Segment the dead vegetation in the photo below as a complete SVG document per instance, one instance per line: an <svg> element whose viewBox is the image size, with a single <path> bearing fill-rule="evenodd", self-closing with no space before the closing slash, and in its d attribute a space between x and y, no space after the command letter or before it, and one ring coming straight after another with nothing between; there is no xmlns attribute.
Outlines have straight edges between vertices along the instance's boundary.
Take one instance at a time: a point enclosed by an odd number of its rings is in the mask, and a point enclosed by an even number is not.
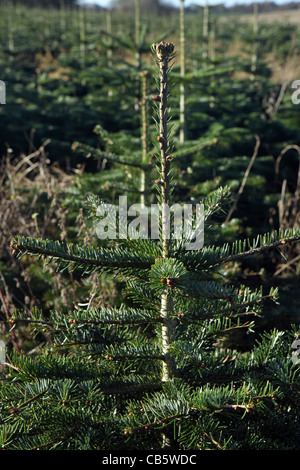
<svg viewBox="0 0 300 470"><path fill-rule="evenodd" d="M63 228L65 217L65 213L59 202L59 196L67 185L71 183L72 176L61 169L57 163L50 163L46 150L49 141L45 141L40 147L27 155L23 154L15 156L10 148L2 158L0 166L0 250L1 254L0 275L0 290L1 304L0 317L1 335L10 330L10 321L11 313L20 308L30 311L39 304L39 297L34 288L34 276L29 268L25 259L18 259L14 256L10 246L11 241L14 236L20 233L30 237L43 237L54 231L56 226ZM11 329L10 336L17 350L22 342L22 330L15 332ZM59 286L59 292L62 292L63 285L60 274L52 272L54 285ZM41 204L41 199L45 200L47 204Z"/></svg>

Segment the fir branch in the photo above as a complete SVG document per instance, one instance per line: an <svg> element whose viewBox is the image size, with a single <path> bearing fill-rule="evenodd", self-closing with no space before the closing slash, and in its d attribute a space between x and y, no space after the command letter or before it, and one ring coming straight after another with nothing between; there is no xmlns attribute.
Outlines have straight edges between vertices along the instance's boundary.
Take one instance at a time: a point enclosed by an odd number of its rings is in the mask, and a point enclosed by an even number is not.
<svg viewBox="0 0 300 470"><path fill-rule="evenodd" d="M102 248L95 249L87 247L62 243L58 241L54 241L17 236L13 240L11 246L18 255L30 254L31 255L39 255L44 259L48 257L59 262L59 267L63 270L72 264L74 269L82 269L86 274L102 268L132 268L149 269L156 259L146 254L136 253L132 250L130 251L118 248L114 248L110 249Z"/></svg>
<svg viewBox="0 0 300 470"><path fill-rule="evenodd" d="M29 324L38 324L42 326L46 326L58 329L68 327L67 323L71 324L82 325L88 324L91 325L119 325L123 326L130 325L138 325L138 326L151 324L152 323L161 323L162 319L157 316L157 312L142 309L126 308L122 307L118 308L101 307L99 308L93 307L95 308L81 309L70 311L66 322L65 315L60 314L58 311L50 311L49 316L49 320L45 320L42 314L34 316L34 319L25 312L18 312L17 316L12 318L11 323L22 322Z"/></svg>
<svg viewBox="0 0 300 470"><path fill-rule="evenodd" d="M39 399L43 396L48 392L48 389L46 389L41 392L30 398L26 401L19 404L17 408L18 410L25 407L29 404Z"/></svg>
<svg viewBox="0 0 300 470"><path fill-rule="evenodd" d="M229 326L228 328L222 329L218 329L215 331L208 331L207 333L207 337L213 336L217 336L222 335L225 333L237 331L241 329L247 329L249 332L255 325L255 323L253 322L248 322L234 326Z"/></svg>
<svg viewBox="0 0 300 470"><path fill-rule="evenodd" d="M205 137L200 139L199 140L199 141L192 145L191 142L188 147L184 146L183 146L175 152L173 153L173 157L177 159L182 158L193 155L193 154L197 153L202 150L217 144L219 139L210 137Z"/></svg>
<svg viewBox="0 0 300 470"><path fill-rule="evenodd" d="M105 159L112 162L117 163L122 165L131 166L145 170L149 168L148 162L147 164L142 163L141 159L137 160L130 159L126 156L121 156L103 151L86 144L78 142L73 142L72 149L81 153L88 157L92 156L98 159Z"/></svg>
<svg viewBox="0 0 300 470"><path fill-rule="evenodd" d="M124 354L106 355L107 360L114 360L118 361L123 360L132 360L130 361L137 360L156 360L163 361L165 358L165 356L161 355L150 354L138 353L134 352L133 354L128 354L130 353Z"/></svg>
<svg viewBox="0 0 300 470"><path fill-rule="evenodd" d="M159 323L163 320L152 312L145 310L141 310L130 308L100 308L102 309L95 308L91 308L87 310L78 310L70 314L70 320L74 320L81 324L85 324L85 323L97 325L144 325L154 323Z"/></svg>
<svg viewBox="0 0 300 470"><path fill-rule="evenodd" d="M213 214L219 212L224 212L224 203L230 199L231 195L231 189L227 186L223 187L220 187L213 191L202 201L201 201L204 205L204 217L206 222Z"/></svg>
<svg viewBox="0 0 300 470"><path fill-rule="evenodd" d="M120 346L114 346L107 348L105 353L105 357L110 360L136 360L149 359L163 361L164 357L157 348L149 346L144 346L140 344L134 345L136 344L131 343Z"/></svg>
<svg viewBox="0 0 300 470"><path fill-rule="evenodd" d="M234 67L230 66L221 66L217 67L214 65L208 66L206 65L205 67L193 72L186 73L184 77L183 77L178 73L174 72L174 78L175 76L177 82L185 82L189 83L190 81L195 79L200 80L198 79L206 78L212 76L214 77L218 75L222 75L229 74L233 72L234 72Z"/></svg>
<svg viewBox="0 0 300 470"><path fill-rule="evenodd" d="M247 257L263 253L268 250L280 247L285 245L294 243L300 241L300 229L281 229L271 233L260 235L251 241L249 239L239 240L231 244L232 245L227 244L223 246L216 247L212 246L204 247L202 251L185 253L181 252L174 256L185 264L188 269L202 270L211 267L225 263L238 261ZM246 246L250 246L252 247L246 251Z"/></svg>
<svg viewBox="0 0 300 470"><path fill-rule="evenodd" d="M236 296L234 287L228 286L226 285L224 286L215 282L200 282L194 281L191 277L185 286L181 288L182 293L194 297L203 297L212 300L223 299L228 301L233 302Z"/></svg>
<svg viewBox="0 0 300 470"><path fill-rule="evenodd" d="M125 434L129 434L142 431L146 431L159 428L164 427L171 423L182 419L191 418L195 420L202 415L203 411L211 412L212 409L205 408L199 409L193 406L185 413L179 413L168 416L155 421L144 424L134 427L129 427L124 430ZM237 411L241 410L247 413L254 409L255 405L253 402L247 404L232 404L216 405L213 407L215 412L219 412L223 410Z"/></svg>
<svg viewBox="0 0 300 470"><path fill-rule="evenodd" d="M232 303L230 307L220 309L216 310L213 310L213 312L216 315L233 312L240 309L244 309L248 307L252 307L261 303L265 300L268 299L272 298L273 300L274 296L272 295L266 295L259 298L248 302L238 303ZM250 312L246 311L247 312L237 313L234 315L239 315L256 314L257 316L257 312ZM206 316L210 316L212 314L212 311L211 311L206 313ZM203 318L203 315L199 317L199 318ZM197 319L197 317L194 318Z"/></svg>
<svg viewBox="0 0 300 470"><path fill-rule="evenodd" d="M221 258L216 260L212 263L210 263L210 266L217 264L230 262L235 261L237 261L246 257L252 256L258 254L260 254L268 250L279 247L280 246L297 242L300 240L300 230L295 231L299 234L293 237L279 240L278 240L272 243L266 244L256 248L253 248L243 253L228 256L227 258Z"/></svg>
<svg viewBox="0 0 300 470"><path fill-rule="evenodd" d="M130 427L124 429L125 434L129 434L141 431L147 431L154 428L154 429L164 427L168 425L170 423L182 418L185 418L189 416L189 414L179 413L161 419L157 421L151 422L134 427L130 428Z"/></svg>

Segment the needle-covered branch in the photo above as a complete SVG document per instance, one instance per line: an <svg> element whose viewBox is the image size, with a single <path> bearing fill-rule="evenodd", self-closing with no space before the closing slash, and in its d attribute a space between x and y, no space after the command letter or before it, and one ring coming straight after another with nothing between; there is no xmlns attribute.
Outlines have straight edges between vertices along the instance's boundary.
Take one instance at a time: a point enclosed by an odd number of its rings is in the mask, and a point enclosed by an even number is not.
<svg viewBox="0 0 300 470"><path fill-rule="evenodd" d="M101 269L128 268L135 268L146 269L151 267L155 260L151 255L138 253L120 248L99 248L95 249L71 244L67 244L56 241L28 238L30 237L15 237L11 244L14 254L21 256L25 254L41 256L44 259L54 260L58 263L58 267L63 270L70 266L74 269L79 269L84 271L84 273L90 273Z"/></svg>
<svg viewBox="0 0 300 470"><path fill-rule="evenodd" d="M230 262L238 261L248 257L261 254L269 250L274 249L298 242L300 239L300 229L291 229L281 230L267 234L261 235L252 240L247 239L243 240L238 240L231 244L227 244L219 246L204 246L201 251L186 253L178 253L177 258L185 264L188 269L193 269L200 270L207 269L212 267Z"/></svg>

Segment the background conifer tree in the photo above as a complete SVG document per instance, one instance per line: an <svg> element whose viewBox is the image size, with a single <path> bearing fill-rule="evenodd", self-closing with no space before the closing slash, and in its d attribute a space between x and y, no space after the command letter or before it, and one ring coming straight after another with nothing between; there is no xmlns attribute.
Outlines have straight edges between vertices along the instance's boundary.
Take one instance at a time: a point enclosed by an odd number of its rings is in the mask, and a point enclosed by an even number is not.
<svg viewBox="0 0 300 470"><path fill-rule="evenodd" d="M157 173L158 201L162 208L159 238L118 239L114 242L102 241L94 248L20 236L13 238L12 248L17 256L35 255L47 262L54 262L62 273L69 268L83 276L93 272L103 276L110 271L124 281L124 296L122 304L111 307L90 304L66 313L54 310L46 317L39 311L17 313L11 323L26 322L36 334L44 334L48 340L41 353L32 357L12 352L2 373L0 392L0 444L3 449L132 449L250 449L300 449L299 406L300 375L296 356L292 356L292 345L300 332L295 328L287 332L271 331L259 336L255 331L255 319L263 313L263 301L277 302L276 290L253 290L237 283L229 283L222 271L223 265L297 242L300 238L299 228L261 235L254 240L238 240L232 244L216 245L211 241L210 231L217 224L230 194L226 187L217 189L204 200L205 246L198 251L186 251L187 236L181 240L166 237L166 205L172 205L172 170L174 162L169 125L169 97L170 63L174 58L174 44L162 42L151 46L157 62L159 95L154 102L157 106ZM94 215L104 202L96 195L87 198L89 211ZM235 338L239 333L253 339L243 351L236 347Z"/></svg>

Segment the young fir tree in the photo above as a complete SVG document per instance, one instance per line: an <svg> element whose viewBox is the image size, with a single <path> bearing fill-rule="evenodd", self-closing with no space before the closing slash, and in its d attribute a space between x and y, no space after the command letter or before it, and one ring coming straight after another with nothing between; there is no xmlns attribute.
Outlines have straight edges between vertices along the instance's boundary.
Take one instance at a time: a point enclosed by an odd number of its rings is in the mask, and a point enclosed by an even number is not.
<svg viewBox="0 0 300 470"><path fill-rule="evenodd" d="M16 237L11 246L18 256L28 254L54 261L61 271L71 267L83 276L95 271L101 276L110 271L122 277L125 284L124 303L120 306L79 308L64 315L54 310L47 319L39 311L15 315L15 322L26 322L49 339L42 352L33 357L12 353L3 371L0 391L1 401L0 445L4 449L68 449L127 450L178 449L182 450L237 449L300 449L299 404L300 375L297 354L293 357L291 347L300 330L270 331L257 338L255 345L244 351L229 346L230 335L238 332L255 330L255 318L263 313L263 301L276 302L276 291L251 290L241 285L228 285L223 267L228 263L297 241L300 237L300 229L266 235L252 241L238 241L232 245L217 246L205 243L203 249L192 251L185 248L186 239L168 238L166 208L172 204L171 166L173 162L168 124L169 66L174 56L174 44L161 42L152 46L159 70L159 95L154 99L158 109L157 189L161 210L159 238L118 239L114 241L101 240L95 250L84 246L67 245L54 241ZM229 195L227 188L219 188L204 201L205 237L209 239L210 223ZM94 212L101 204L97 197L89 197L89 206Z"/></svg>

